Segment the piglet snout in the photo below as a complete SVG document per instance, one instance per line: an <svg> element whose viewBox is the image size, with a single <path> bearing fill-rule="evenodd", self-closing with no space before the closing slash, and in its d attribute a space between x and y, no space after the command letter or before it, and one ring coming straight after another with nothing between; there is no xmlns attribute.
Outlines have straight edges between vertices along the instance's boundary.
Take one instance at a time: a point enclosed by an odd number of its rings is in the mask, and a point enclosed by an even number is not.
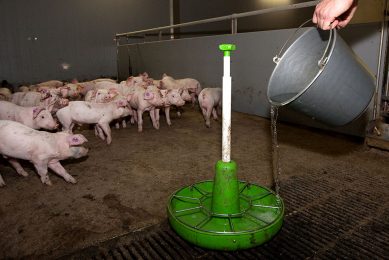
<svg viewBox="0 0 389 260"><path fill-rule="evenodd" d="M71 148L70 146L71 153L73 158L77 158L76 159L86 156L89 150L89 149L84 147L78 146L72 146Z"/></svg>

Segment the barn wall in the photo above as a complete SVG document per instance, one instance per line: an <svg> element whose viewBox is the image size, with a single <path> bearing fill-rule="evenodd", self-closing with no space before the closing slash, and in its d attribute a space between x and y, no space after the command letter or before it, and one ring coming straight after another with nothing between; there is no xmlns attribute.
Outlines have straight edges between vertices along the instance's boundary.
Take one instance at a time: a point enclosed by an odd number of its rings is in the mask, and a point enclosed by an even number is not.
<svg viewBox="0 0 389 260"><path fill-rule="evenodd" d="M98 77L102 75L109 76L116 76L116 45L113 39L115 34L121 32L141 29L169 24L169 0L160 1L146 0L139 1L117 0L69 0L65 1L53 0L5 0L0 2L1 17L0 28L0 80L5 79L12 83L35 82L51 79L69 79L76 77L81 79ZM69 64L67 71L61 64Z"/></svg>
<svg viewBox="0 0 389 260"><path fill-rule="evenodd" d="M229 35L214 36L139 44L120 47L121 56L119 57L122 61L119 74L123 78L128 77L128 63L130 63L133 74L147 71L152 77L159 79L164 72L177 78L192 77L198 79L204 87L222 86L222 55L218 48L218 44L227 42L237 44L237 49L232 56L231 72L233 81L232 106L233 110L265 117L269 117L269 106L266 95L268 80L275 65L271 60L294 29L284 29ZM351 25L339 32L346 41L374 74L377 68L380 30L380 23ZM285 108L281 113L281 119L288 121L321 128L328 128L328 127ZM337 131L355 135L364 136L367 117L363 115L361 119L345 127L331 128Z"/></svg>

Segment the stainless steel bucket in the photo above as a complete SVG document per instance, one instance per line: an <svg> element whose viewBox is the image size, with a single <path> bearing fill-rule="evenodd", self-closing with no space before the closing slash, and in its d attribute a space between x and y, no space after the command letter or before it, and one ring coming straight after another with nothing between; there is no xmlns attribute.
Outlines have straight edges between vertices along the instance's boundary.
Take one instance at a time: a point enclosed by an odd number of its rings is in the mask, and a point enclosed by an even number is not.
<svg viewBox="0 0 389 260"><path fill-rule="evenodd" d="M277 64L269 80L267 95L270 103L274 106L281 106L286 105L315 119L330 125L337 126L345 125L355 119L364 112L370 102L375 90L375 81L373 76L362 62L337 33L336 30L325 31L315 28L310 28L295 40L280 58L276 56L274 60Z"/></svg>

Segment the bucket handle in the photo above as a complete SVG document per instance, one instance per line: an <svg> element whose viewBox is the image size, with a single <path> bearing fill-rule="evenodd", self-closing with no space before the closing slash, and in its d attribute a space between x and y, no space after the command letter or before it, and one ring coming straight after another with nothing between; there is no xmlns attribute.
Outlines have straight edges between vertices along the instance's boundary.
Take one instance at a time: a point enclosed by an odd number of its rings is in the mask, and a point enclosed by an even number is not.
<svg viewBox="0 0 389 260"><path fill-rule="evenodd" d="M331 43L333 39L334 37L335 39L335 29L331 29L330 32L328 43L324 52L322 56L318 62L318 66L322 69L326 65L328 61L328 57ZM278 54L274 57L273 58L273 62L277 64L279 64L278 63L282 57L284 49L288 44L291 40L301 28L309 22L312 20L310 19L301 24L289 37L283 45L280 50Z"/></svg>

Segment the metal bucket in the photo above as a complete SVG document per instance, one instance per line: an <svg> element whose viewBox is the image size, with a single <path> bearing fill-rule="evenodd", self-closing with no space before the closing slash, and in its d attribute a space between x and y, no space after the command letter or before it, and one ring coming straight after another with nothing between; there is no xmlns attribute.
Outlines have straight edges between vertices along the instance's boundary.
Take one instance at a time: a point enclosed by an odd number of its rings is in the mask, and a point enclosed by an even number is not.
<svg viewBox="0 0 389 260"><path fill-rule="evenodd" d="M295 40L280 58L276 56L273 60L277 64L269 80L267 95L270 103L274 106L281 106L286 105L313 118L329 125L338 126L344 125L355 119L364 112L370 102L375 90L375 81L373 76L335 30L325 31L315 28L310 28Z"/></svg>

